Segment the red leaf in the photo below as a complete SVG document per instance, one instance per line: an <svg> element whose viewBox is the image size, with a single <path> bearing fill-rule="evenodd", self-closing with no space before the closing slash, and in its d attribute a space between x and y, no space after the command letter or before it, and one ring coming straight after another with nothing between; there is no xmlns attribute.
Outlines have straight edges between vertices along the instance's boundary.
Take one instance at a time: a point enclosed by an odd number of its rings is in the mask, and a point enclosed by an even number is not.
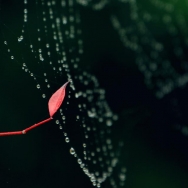
<svg viewBox="0 0 188 188"><path fill-rule="evenodd" d="M61 105L64 99L65 95L65 91L66 87L69 82L67 82L53 94L49 100L48 105L49 113L51 118L54 114L55 114Z"/></svg>

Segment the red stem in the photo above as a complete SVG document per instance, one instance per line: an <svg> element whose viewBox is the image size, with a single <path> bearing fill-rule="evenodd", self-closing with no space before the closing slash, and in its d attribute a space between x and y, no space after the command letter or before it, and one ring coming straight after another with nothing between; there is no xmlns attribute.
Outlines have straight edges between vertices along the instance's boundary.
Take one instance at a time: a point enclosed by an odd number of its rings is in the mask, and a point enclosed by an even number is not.
<svg viewBox="0 0 188 188"><path fill-rule="evenodd" d="M14 132L4 132L0 133L0 136L4 136L15 135L19 135L24 134L23 131L16 131Z"/></svg>
<svg viewBox="0 0 188 188"><path fill-rule="evenodd" d="M7 132L4 132L0 133L0 136L5 136L14 135L18 135L25 134L29 131L47 122L53 119L52 117L51 117L47 119L42 121L27 128L22 131Z"/></svg>
<svg viewBox="0 0 188 188"><path fill-rule="evenodd" d="M52 118L52 117L49 118L40 122L29 127L22 131L25 133L26 133L31 130L34 129L34 128L39 126L53 119Z"/></svg>

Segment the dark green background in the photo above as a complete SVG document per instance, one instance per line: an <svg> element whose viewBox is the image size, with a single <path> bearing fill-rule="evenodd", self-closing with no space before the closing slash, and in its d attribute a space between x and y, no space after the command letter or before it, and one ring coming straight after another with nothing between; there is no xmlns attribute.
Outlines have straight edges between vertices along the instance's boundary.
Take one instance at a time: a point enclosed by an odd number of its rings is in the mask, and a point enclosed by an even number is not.
<svg viewBox="0 0 188 188"><path fill-rule="evenodd" d="M188 184L187 179L188 152L187 150L188 142L187 138L178 131L173 129L170 125L173 121L173 117L169 115L172 107L168 104L168 97L163 100L157 100L149 89L144 85L144 77L138 70L134 62L134 53L123 47L118 35L111 25L109 18L111 12L115 10L110 6L101 11L97 12L88 7L77 6L81 13L84 47L85 51L80 66L83 70L87 70L95 74L99 81L102 87L106 88L106 94L107 100L112 110L119 114L120 117L117 123L113 128L114 135L114 139L119 139L121 136L125 142L120 160L123 165L127 166L127 179L125 184L127 188L187 188ZM92 187L87 177L82 173L75 160L69 153L69 147L65 144L63 136L56 125L52 122L40 127L26 135L0 138L0 176L2 188L17 187L37 188L82 187ZM42 100L41 94L36 88L36 86L31 78L21 70L20 66L11 62L5 54L1 54L0 65L0 113L1 131L21 130L26 127L48 117L47 106L47 100ZM2 12L9 21L14 25L16 34L16 24L18 18L14 16L14 12L20 7L10 8L11 12ZM177 91L179 97L186 101L186 88ZM161 29L161 35L165 38L165 30ZM101 187L109 187L105 182ZM4 6L9 10L8 3ZM25 53L24 48L21 53ZM15 5L13 2L10 7Z"/></svg>

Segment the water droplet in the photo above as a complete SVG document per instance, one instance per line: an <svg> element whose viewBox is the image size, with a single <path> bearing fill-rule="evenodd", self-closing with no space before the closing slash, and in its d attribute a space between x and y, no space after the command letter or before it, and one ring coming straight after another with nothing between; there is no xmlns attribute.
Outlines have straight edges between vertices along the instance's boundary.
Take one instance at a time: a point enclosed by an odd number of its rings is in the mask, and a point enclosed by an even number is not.
<svg viewBox="0 0 188 188"><path fill-rule="evenodd" d="M24 13L27 14L28 12L28 10L26 9L24 9Z"/></svg>
<svg viewBox="0 0 188 188"><path fill-rule="evenodd" d="M79 166L82 168L86 165L83 163Z"/></svg>
<svg viewBox="0 0 188 188"><path fill-rule="evenodd" d="M76 160L78 161L78 164L82 164L82 160L80 159Z"/></svg>
<svg viewBox="0 0 188 188"><path fill-rule="evenodd" d="M119 179L122 181L125 181L126 179L126 175L122 173L119 175Z"/></svg>
<svg viewBox="0 0 188 188"><path fill-rule="evenodd" d="M18 42L21 42L23 40L23 36L21 35L22 36L18 37Z"/></svg>
<svg viewBox="0 0 188 188"><path fill-rule="evenodd" d="M42 94L42 98L46 98L46 95L44 94Z"/></svg>
<svg viewBox="0 0 188 188"><path fill-rule="evenodd" d="M11 56L11 59L14 59L14 56Z"/></svg>
<svg viewBox="0 0 188 188"><path fill-rule="evenodd" d="M66 137L65 140L68 144L69 142L70 141L68 137Z"/></svg>
<svg viewBox="0 0 188 188"><path fill-rule="evenodd" d="M74 155L75 153L75 152L74 148L70 148L70 154Z"/></svg>
<svg viewBox="0 0 188 188"><path fill-rule="evenodd" d="M96 116L95 112L92 112L88 110L88 112L87 112L89 117L93 118L94 117Z"/></svg>
<svg viewBox="0 0 188 188"><path fill-rule="evenodd" d="M42 61L44 61L44 59L40 53L39 55L39 59Z"/></svg>
<svg viewBox="0 0 188 188"><path fill-rule="evenodd" d="M7 45L7 41L4 41L4 44Z"/></svg>
<svg viewBox="0 0 188 188"><path fill-rule="evenodd" d="M107 126L112 126L112 121L111 120L107 120L106 123Z"/></svg>
<svg viewBox="0 0 188 188"><path fill-rule="evenodd" d="M36 87L38 88L36 89L40 89L40 85L38 83Z"/></svg>
<svg viewBox="0 0 188 188"><path fill-rule="evenodd" d="M118 120L118 116L116 115L114 115L113 118L113 120L117 121Z"/></svg>
<svg viewBox="0 0 188 188"><path fill-rule="evenodd" d="M99 183L97 184L97 188L100 188L101 187Z"/></svg>
<svg viewBox="0 0 188 188"><path fill-rule="evenodd" d="M59 124L59 120L56 120L56 124Z"/></svg>

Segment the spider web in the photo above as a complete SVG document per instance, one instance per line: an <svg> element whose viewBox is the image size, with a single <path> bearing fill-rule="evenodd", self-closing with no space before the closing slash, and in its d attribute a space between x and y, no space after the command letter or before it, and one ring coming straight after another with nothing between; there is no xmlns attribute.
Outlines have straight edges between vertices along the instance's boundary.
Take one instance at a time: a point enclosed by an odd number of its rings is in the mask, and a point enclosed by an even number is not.
<svg viewBox="0 0 188 188"><path fill-rule="evenodd" d="M137 65L138 69L144 76L144 82L150 91L152 91L155 97L166 105L171 106L172 110L171 115L174 119L170 129L176 129L182 132L185 136L188 135L186 106L185 104L186 98L185 94L187 90L188 76L188 65L187 58L188 42L187 11L188 1L168 0L164 1L158 0L145 1L127 0L121 0L115 1L111 0L107 1L105 0L97 1L77 0L81 5L86 6L98 11L104 9L108 9L109 15L108 15L113 27L117 32L121 41L125 48L125 52L129 54L129 50L135 53L134 63Z"/></svg>
<svg viewBox="0 0 188 188"><path fill-rule="evenodd" d="M130 49L135 52L136 56L135 61L140 71L144 76L145 85L151 90L158 99L162 99L166 105L172 106L173 116L175 119L171 128L180 130L185 135L187 135L187 122L186 118L187 114L182 99L186 100L185 94L187 87L188 80L187 57L187 41L188 37L187 18L187 1L179 1L175 0L171 1L167 1L153 0L149 2L142 2L131 0L119 1L116 5L118 8L118 12L111 13L111 21L114 28L118 33L122 42L127 49ZM123 11L127 10L129 16L125 18ZM184 94L180 94L183 92L184 90Z"/></svg>
<svg viewBox="0 0 188 188"><path fill-rule="evenodd" d="M84 52L83 47L81 24L80 16L77 10L77 5L74 0L50 1L39 0L31 1L24 0L23 2L12 1L12 2L1 1L1 17L0 24L1 26L0 49L2 56L1 61L6 62L10 67L15 66L20 68L29 76L30 82L34 83L36 90L39 90L43 99L47 102L52 93L68 80L71 83L67 89L67 95L62 107L54 119L55 124L58 126L69 148L70 155L74 157L80 167L80 170L88 176L93 186L100 187L103 182L108 181L112 187L123 186L126 178L126 169L122 166L119 173L116 167L118 163L120 154L120 149L123 145L123 141L112 141L111 129L112 125L118 120L118 116L112 112L105 99L105 90L101 88L95 76L94 76L79 68L79 64L82 58ZM8 66L4 62L2 66Z"/></svg>
<svg viewBox="0 0 188 188"><path fill-rule="evenodd" d="M188 115L187 102L187 95L188 89L187 84L188 80L187 45L188 26L187 13L187 9L188 1L166 0L165 1L159 0L144 1L128 0L121 0L117 1L109 0L102 8L96 8L96 2L104 5L105 0L99 1L78 1L79 3L96 11L96 14L101 14L101 12L105 12L112 25L124 48L124 52L126 55L124 58L124 67L134 66L136 65L141 74L141 78L148 90L148 92L143 94L148 98L144 101L144 105L150 103L152 111L151 113L152 119L147 128L150 130L149 137L155 140L159 146L167 151L167 148L173 148L172 151L179 154L174 156L169 155L168 158L182 158L178 161L183 161L183 167L187 168L187 159L188 155L187 150L188 123L187 119ZM144 93L136 92L137 98ZM132 84L131 87L137 87L137 84ZM144 132L147 131L143 127ZM132 56L130 59L130 53ZM129 73L128 71L124 73ZM150 98L152 94L152 99Z"/></svg>

